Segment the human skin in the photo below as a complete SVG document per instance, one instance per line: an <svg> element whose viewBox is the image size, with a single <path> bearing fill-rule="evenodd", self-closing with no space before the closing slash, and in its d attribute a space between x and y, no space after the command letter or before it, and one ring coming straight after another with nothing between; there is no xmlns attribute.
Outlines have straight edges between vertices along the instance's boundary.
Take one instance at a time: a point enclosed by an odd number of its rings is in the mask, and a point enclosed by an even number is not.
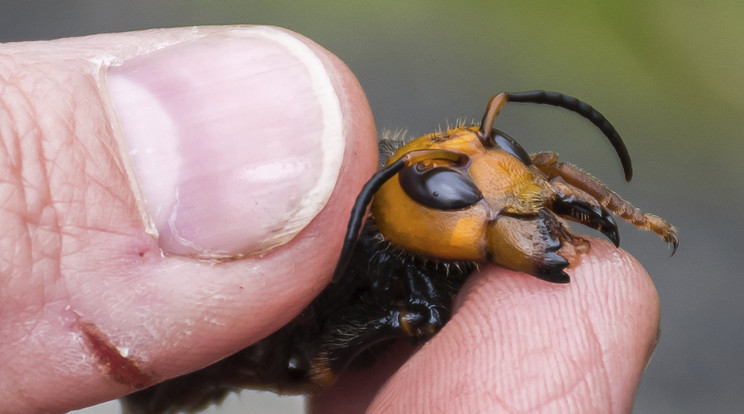
<svg viewBox="0 0 744 414"><path fill-rule="evenodd" d="M274 28L204 27L160 30L0 45L0 338L0 413L58 413L119 397L141 386L196 370L259 340L291 320L329 282L346 228L345 218L361 186L376 168L376 131L364 94L347 67L327 51L301 36ZM315 411L426 412L630 412L637 384L658 338L658 295L645 271L632 257L604 242L592 241L592 250L570 271L572 283L557 285L488 265L471 277L458 298L456 314L443 331L406 361L404 352L370 371L349 373L340 383L311 400Z"/></svg>

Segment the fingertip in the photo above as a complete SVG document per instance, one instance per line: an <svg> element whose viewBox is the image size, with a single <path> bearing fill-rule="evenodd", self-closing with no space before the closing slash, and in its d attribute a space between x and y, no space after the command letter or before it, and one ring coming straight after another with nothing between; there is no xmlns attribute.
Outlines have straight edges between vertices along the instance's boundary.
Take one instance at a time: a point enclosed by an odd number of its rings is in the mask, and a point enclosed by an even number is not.
<svg viewBox="0 0 744 414"><path fill-rule="evenodd" d="M2 45L13 64L3 68L4 87L13 92L2 96L3 105L21 116L9 126L15 139L39 152L20 152L25 165L34 162L30 178L49 181L31 182L29 186L47 191L39 208L52 236L42 255L57 266L36 268L11 283L23 299L12 304L22 307L33 302L41 311L17 312L6 330L26 338L12 346L4 396L22 390L29 400L10 398L10 410L60 412L119 396L146 381L131 372L145 373L148 381L168 378L209 364L271 333L293 318L329 280L341 246L347 218L357 192L377 167L376 132L369 107L357 80L340 60L308 39L277 28L263 28L315 57L316 72L325 76L326 86L308 91L322 95L315 109L335 100L336 118L319 115L313 125L323 131L310 140L301 106L297 118L287 119L287 109L280 107L281 139L252 140L253 146L293 146L284 137L309 140L306 151L330 141L344 144L314 157L293 154L312 171L327 170L318 174L302 200L293 199L291 186L258 196L239 182L252 163L244 157L252 146L225 146L233 151L203 160L213 181L197 176L198 186L173 188L182 177L199 170L199 161L189 160L191 167L155 172L152 177L181 209L190 206L189 212L159 216L163 232L152 231L149 209L137 187L139 179L129 166L129 149L119 138L135 125L135 134L144 133L154 140L171 138L184 130L190 134L189 149L180 148L178 163L150 163L156 167L183 166L186 158L199 156L198 144L212 144L226 130L219 115L223 110L239 118L244 100L203 101L196 95L179 103L209 109L211 117L170 119L180 108L168 96L143 109L153 109L153 118L118 119L117 108L111 109L106 80L107 67L124 63L204 40L221 53L232 53L225 45L236 45L235 33L252 30L245 27L212 27L159 30ZM290 217L293 205L281 211L276 205L288 200L311 209L280 243L268 243L244 224L250 221L261 224ZM180 62L154 81L183 80L186 62ZM228 84L247 69L235 66L227 78L214 78L228 97ZM257 210L254 201L278 194L279 202ZM130 144L141 151L173 148L151 140L150 145ZM205 260L193 251L215 253L221 260ZM159 92L180 93L177 82ZM158 201L164 212L175 204ZM292 94L286 92L286 106L293 105ZM167 248L184 241L185 250ZM242 157L239 162L226 162L232 155ZM132 83L119 84L126 94ZM332 152L333 166L323 158ZM136 99L128 104L134 112L138 104ZM112 371L111 361L123 368ZM191 224L178 221L192 216ZM240 133L231 135L240 144ZM168 102L167 111L157 105ZM70 383L81 385L71 391Z"/></svg>
<svg viewBox="0 0 744 414"><path fill-rule="evenodd" d="M470 278L460 294L459 307L452 319L437 336L412 357L383 387L370 408L370 412L386 412L410 409L449 412L517 411L522 412L628 412L632 407L634 394L656 337L659 313L658 298L653 284L642 266L626 253L602 241L592 240L592 252L583 257L580 265L571 270L571 283L564 285L551 284L526 275L488 265Z"/></svg>

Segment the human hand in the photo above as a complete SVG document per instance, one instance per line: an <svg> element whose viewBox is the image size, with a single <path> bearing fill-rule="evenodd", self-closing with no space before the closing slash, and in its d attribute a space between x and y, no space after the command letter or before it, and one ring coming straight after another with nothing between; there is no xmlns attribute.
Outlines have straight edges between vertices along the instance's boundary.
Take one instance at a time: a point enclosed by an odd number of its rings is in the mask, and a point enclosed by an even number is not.
<svg viewBox="0 0 744 414"><path fill-rule="evenodd" d="M306 39L280 29L207 27L150 31L0 46L0 261L0 413L63 412L121 396L145 384L186 373L220 359L265 336L290 321L329 282L345 232L348 213L361 185L377 168L376 132L365 96L350 71L333 55Z"/></svg>
<svg viewBox="0 0 744 414"><path fill-rule="evenodd" d="M658 341L659 301L653 282L640 264L625 252L604 241L592 239L592 250L582 257L579 265L569 270L570 284L550 284L533 277L490 265L471 275L459 295L452 319L435 337L409 358L412 349L403 349L386 363L369 371L347 374L333 387L312 399L313 412L378 413L400 412L495 413L626 413L632 410L635 393L642 374Z"/></svg>
<svg viewBox="0 0 744 414"><path fill-rule="evenodd" d="M339 98L343 134L325 139L347 141L336 163L343 161L334 187L311 192L334 149L322 144L319 130L328 131L328 97L297 78L298 66L313 74L312 54L280 32L270 41L246 35L251 29L201 28L164 30L3 46L2 141L2 209L3 237L0 304L0 399L11 402L3 412L59 412L123 395L140 382L158 381L201 367L258 340L289 321L326 284L335 263L352 199L376 166L375 131L364 96L348 70L331 55L310 43ZM371 409L464 411L532 410L587 412L628 411L641 373L656 339L659 301L644 270L620 251L595 242L593 251L574 272L571 285L557 286L490 266L471 278L461 295L462 306L447 327L399 370L377 395ZM349 373L347 380L314 399L317 411L367 407L385 377L398 367L393 363L374 372ZM285 229L298 235L288 243L264 253L251 251L272 247L265 242ZM260 164L269 182L251 182L239 173ZM287 217L297 216L298 204L312 222L286 223ZM196 260L194 256L227 256L248 254L237 260ZM141 213L151 217L160 238L150 233ZM107 356L120 367L110 370L100 356ZM277 149L294 149L288 154L271 158ZM132 166L120 145L130 146ZM229 137L214 149L214 136ZM262 78L262 66L277 83ZM306 195L305 204L293 196Z"/></svg>

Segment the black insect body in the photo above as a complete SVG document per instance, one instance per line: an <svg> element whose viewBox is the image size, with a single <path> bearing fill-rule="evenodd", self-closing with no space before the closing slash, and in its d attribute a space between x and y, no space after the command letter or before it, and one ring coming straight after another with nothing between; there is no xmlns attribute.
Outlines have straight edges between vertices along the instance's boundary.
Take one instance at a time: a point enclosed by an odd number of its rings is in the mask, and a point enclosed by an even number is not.
<svg viewBox="0 0 744 414"><path fill-rule="evenodd" d="M163 382L123 398L125 412L158 414L200 409L223 398L229 392L246 388L266 389L282 393L310 393L332 384L343 370L356 368L375 361L375 353L397 339L406 338L416 343L426 342L448 321L453 298L479 261L489 261L554 283L569 282L565 269L576 255L588 251L590 243L569 231L564 220L576 222L596 229L618 245L619 236L613 213L638 227L655 232L676 249L678 242L675 228L657 216L642 213L592 177L572 165L558 162L556 153L529 154L511 137L491 127L497 114L507 102L529 102L563 107L586 117L606 135L618 153L628 181L632 174L630 158L616 129L594 108L572 97L553 92L536 91L520 93L503 93L492 97L480 126L462 126L422 136L400 147L362 189L353 208L341 255L332 282L299 316L277 332L231 356L197 372ZM363 225L369 203L371 218Z"/></svg>

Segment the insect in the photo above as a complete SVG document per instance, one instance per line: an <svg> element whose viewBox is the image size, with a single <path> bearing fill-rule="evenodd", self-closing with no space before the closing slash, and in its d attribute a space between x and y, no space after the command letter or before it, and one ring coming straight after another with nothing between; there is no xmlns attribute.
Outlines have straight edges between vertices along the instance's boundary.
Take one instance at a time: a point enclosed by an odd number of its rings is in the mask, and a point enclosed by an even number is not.
<svg viewBox="0 0 744 414"><path fill-rule="evenodd" d="M388 156L385 164L363 187L354 205L333 282L293 321L268 337L211 366L179 378L171 379L123 398L124 412L166 413L200 409L241 388L266 389L281 393L309 393L333 384L340 372L369 365L389 342L406 337L419 344L432 338L449 319L452 301L469 274L475 270L479 261L490 261L509 269L525 272L551 283L567 283L570 279L565 270L571 261L590 248L587 240L570 232L564 221L572 221L598 230L618 246L619 236L613 213L644 230L651 230L673 246L673 254L679 244L676 229L661 218L641 212L597 180L570 164L559 162L555 153L548 152L529 155L515 140L492 126L500 110L508 102L546 104L565 108L587 118L607 136L619 156L627 181L632 177L631 161L622 139L606 118L591 106L575 98L556 92L499 93L490 100L480 125L458 127L422 136L405 144L381 142L381 152Z"/></svg>

